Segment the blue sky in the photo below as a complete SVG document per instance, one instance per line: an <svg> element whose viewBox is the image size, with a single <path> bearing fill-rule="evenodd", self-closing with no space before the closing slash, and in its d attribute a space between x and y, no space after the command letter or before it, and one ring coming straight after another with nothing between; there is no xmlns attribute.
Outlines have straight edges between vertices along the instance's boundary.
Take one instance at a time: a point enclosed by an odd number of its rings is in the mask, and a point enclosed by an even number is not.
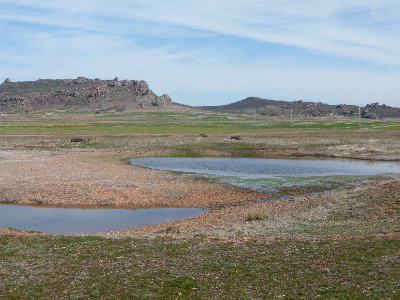
<svg viewBox="0 0 400 300"><path fill-rule="evenodd" d="M192 105L222 105L252 96L277 100L299 100L338 104L343 103L361 105L378 102L400 108L400 2L396 0L293 0L261 1L209 0L197 1L125 0L121 1L87 0L52 1L40 0L0 0L0 80L24 81L42 78L62 79L82 76L91 78L112 79L146 80L154 92L159 95L166 93L176 102Z"/></svg>

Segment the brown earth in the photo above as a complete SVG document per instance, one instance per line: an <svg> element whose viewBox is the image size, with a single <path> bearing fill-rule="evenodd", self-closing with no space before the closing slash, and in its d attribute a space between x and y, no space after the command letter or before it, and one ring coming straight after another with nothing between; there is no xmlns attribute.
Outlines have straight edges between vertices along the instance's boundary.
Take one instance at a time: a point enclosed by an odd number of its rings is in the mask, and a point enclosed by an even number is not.
<svg viewBox="0 0 400 300"><path fill-rule="evenodd" d="M302 239L315 239L349 237L361 237L366 234L386 234L394 234L399 235L400 229L399 219L400 213L400 179L387 179L380 182L376 182L345 189L335 193L306 196L275 201L256 203L216 210L188 219L152 226L99 234L104 236L121 237L131 236L136 237L142 236L149 237L161 236L190 237L202 235L229 238L236 236L257 236L273 238L298 236ZM372 207L368 213L358 218L354 218L351 214L355 212L355 208L360 203L354 204L354 197L370 197L374 203L361 203ZM327 234L327 228L319 223L339 212L343 215L349 214L349 218L331 223L335 230L335 235ZM302 235L298 234L302 228L308 228ZM338 227L343 227L343 232L338 231ZM367 228L367 232L362 231Z"/></svg>
<svg viewBox="0 0 400 300"><path fill-rule="evenodd" d="M163 135L105 136L98 135L83 137L107 145L110 149L80 149L61 136L0 136L0 203L31 205L60 206L111 207L197 207L208 208L268 198L267 194L217 182L197 176L184 176L178 173L148 169L130 165L125 160L131 157L154 156L164 156L172 152L170 146L190 147L199 144L230 143L259 145L264 142L264 147L259 147L251 153L260 157L288 157L292 156L348 158L370 160L400 160L400 141L394 133L388 132L376 133L358 132L343 134L331 132L324 134L287 133L258 135L245 135L242 141L232 141L226 135L211 135L206 138L192 135L167 136ZM206 234L222 236L233 235L237 233L248 235L281 235L298 223L298 217L313 220L324 216L330 210L325 207L327 203L342 203L334 199L346 200L355 193L377 189L382 184L363 186L328 195L308 196L271 202L259 203L215 210L197 217L162 225L105 234L114 236L176 234L183 236ZM191 147L192 153L215 156L232 156L230 149L201 148ZM394 179L391 183L398 192L400 183ZM309 205L319 207L312 212L306 209ZM11 231L2 227L0 234ZM62 146L68 149L45 149ZM399 201L400 195L395 194L393 200Z"/></svg>
<svg viewBox="0 0 400 300"><path fill-rule="evenodd" d="M33 152L11 151L2 151L0 155L0 172L1 176L0 191L0 203L57 206L83 206L88 207L97 206L120 207L198 207L203 208L219 206L247 201L252 201L265 198L267 195L231 185L219 183L196 176L184 176L167 171L153 170L130 165L117 157L135 157L139 153L127 152L118 153L100 152L59 152L37 151Z"/></svg>

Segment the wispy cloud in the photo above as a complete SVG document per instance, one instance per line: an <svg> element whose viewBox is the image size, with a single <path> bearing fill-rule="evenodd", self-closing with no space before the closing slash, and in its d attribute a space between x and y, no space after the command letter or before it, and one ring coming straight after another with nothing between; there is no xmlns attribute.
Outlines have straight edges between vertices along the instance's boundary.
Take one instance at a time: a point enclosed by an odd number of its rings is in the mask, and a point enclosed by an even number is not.
<svg viewBox="0 0 400 300"><path fill-rule="evenodd" d="M302 98L310 101L366 103L379 101L400 106L398 81L400 76L400 2L393 0L380 1L372 0L359 1L317 0L306 1L286 0L271 2L253 0L247 1L207 0L192 2L178 0L172 1L148 0L127 1L81 0L60 1L0 0L1 51L0 66L0 79L9 77L15 80L28 80L44 77L59 78L81 76L111 78L146 79L154 91L160 93L170 93L176 101L195 104L199 101L224 103L239 100L241 96L277 97L289 100Z"/></svg>

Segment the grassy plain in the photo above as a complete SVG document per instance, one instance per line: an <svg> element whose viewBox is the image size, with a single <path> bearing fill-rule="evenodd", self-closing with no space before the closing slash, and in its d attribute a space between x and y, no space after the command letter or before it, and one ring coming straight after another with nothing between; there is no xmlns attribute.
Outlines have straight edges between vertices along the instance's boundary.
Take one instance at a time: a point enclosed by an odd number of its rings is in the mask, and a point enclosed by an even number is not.
<svg viewBox="0 0 400 300"><path fill-rule="evenodd" d="M283 208L273 210L259 206L244 207L243 217L223 220L225 227L213 228L189 235L181 223L168 224L162 229L149 234L90 236L75 237L47 235L4 228L0 233L0 299L242 299L400 299L400 228L399 224L400 180L387 178L383 182L353 191L319 198L310 198L301 205L287 201ZM400 120L373 120L360 122L356 119L327 118L323 119L293 119L194 112L181 113L167 112L145 112L125 114L110 113L99 115L93 112L77 113L60 112L48 114L0 116L0 151L88 151L109 152L111 156L142 155L188 156L327 157L400 161ZM84 138L85 142L73 143L70 138ZM231 139L232 135L241 136L240 140Z"/></svg>
<svg viewBox="0 0 400 300"><path fill-rule="evenodd" d="M284 132L300 130L304 131L315 130L354 129L366 129L399 130L399 121L378 121L374 120L360 122L355 118L351 120L339 119L295 119L291 121L286 118L239 115L233 115L213 113L177 113L143 112L124 114L111 113L100 115L90 112L83 113L57 113L45 114L6 116L0 117L0 134L112 134L165 134L256 134Z"/></svg>
<svg viewBox="0 0 400 300"><path fill-rule="evenodd" d="M93 112L59 112L23 115L0 115L0 149L8 150L15 149L38 149L61 150L83 149L109 151L165 150L172 151L177 155L189 156L220 155L225 151L232 156L292 156L319 156L361 158L360 154L371 156L381 154L387 157L398 150L398 135L400 130L399 119L384 120L358 120L358 118L328 118L290 119L286 118L197 112L189 111L184 113L168 112L140 112L124 114L112 113L97 114ZM71 138L83 138L87 142L79 143L70 143ZM239 136L242 140L233 140L230 136Z"/></svg>

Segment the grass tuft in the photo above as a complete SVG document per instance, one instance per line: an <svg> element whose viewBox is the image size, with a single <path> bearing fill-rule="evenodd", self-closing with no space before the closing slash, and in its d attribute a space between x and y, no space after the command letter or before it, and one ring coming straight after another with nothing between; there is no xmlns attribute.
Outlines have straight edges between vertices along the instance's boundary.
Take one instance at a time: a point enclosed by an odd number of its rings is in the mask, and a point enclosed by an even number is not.
<svg viewBox="0 0 400 300"><path fill-rule="evenodd" d="M174 223L174 222L169 221L166 225L166 229L164 230L168 233L170 233L179 234L180 232L179 228Z"/></svg>
<svg viewBox="0 0 400 300"><path fill-rule="evenodd" d="M259 210L254 210L250 212L249 213L246 218L246 221L251 222L259 220L264 220L269 218L269 213L266 209L263 209Z"/></svg>

